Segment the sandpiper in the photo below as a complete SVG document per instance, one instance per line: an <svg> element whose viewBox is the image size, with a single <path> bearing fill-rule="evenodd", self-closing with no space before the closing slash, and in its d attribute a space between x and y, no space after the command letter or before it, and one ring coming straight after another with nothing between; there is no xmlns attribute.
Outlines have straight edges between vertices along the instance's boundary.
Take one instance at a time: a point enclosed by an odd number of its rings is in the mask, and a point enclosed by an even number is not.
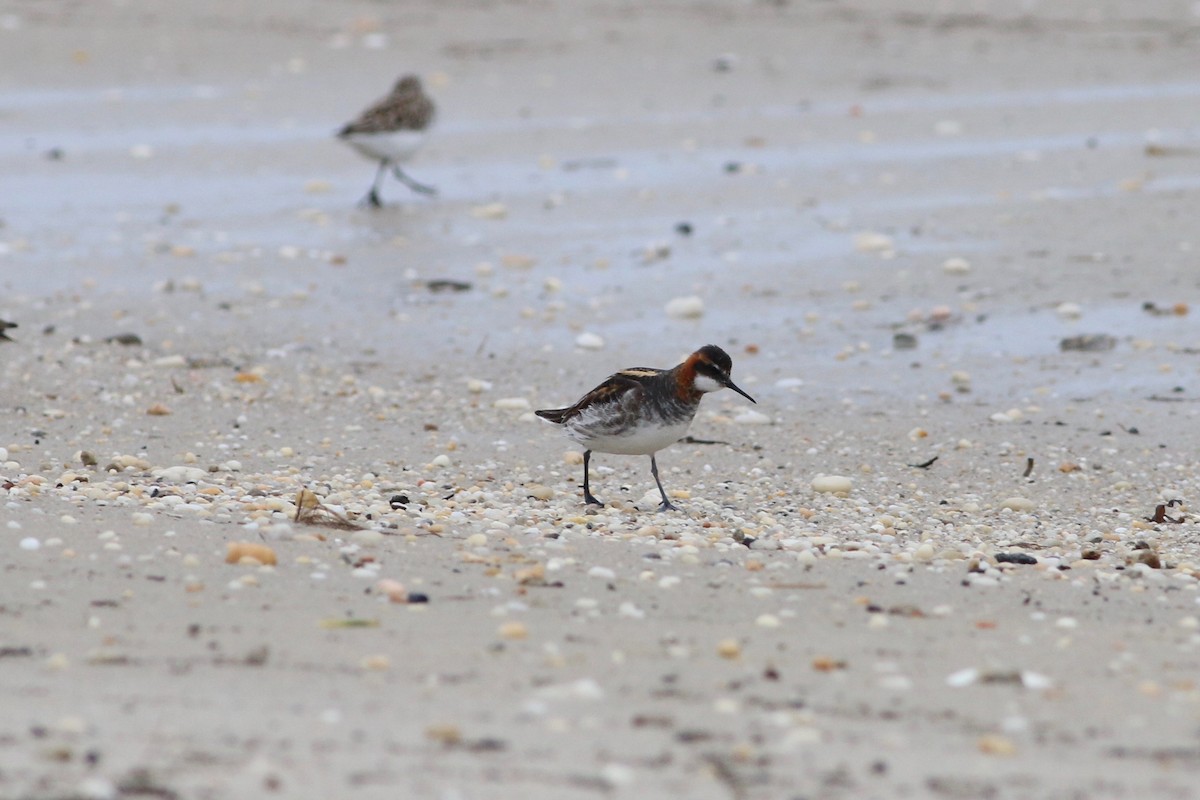
<svg viewBox="0 0 1200 800"><path fill-rule="evenodd" d="M398 80L389 94L369 107L355 120L347 124L336 135L366 157L379 163L379 167L369 192L362 200L362 204L377 208L382 205L379 193L381 181L389 170L410 189L425 194L436 194L435 188L415 181L401 169L400 164L411 158L423 143L427 132L435 117L435 106L431 98L424 92L420 79L414 75L405 75Z"/></svg>
<svg viewBox="0 0 1200 800"><path fill-rule="evenodd" d="M734 384L730 376L732 364L730 356L718 346L706 345L690 355L680 364L670 369L640 368L625 369L612 375L573 405L565 408L536 410L536 415L562 426L569 437L584 447L584 498L586 504L604 505L591 494L589 487L589 464L592 451L617 454L650 456L651 470L662 499L659 511L674 510L660 482L655 455L658 451L676 442L685 435L705 393L728 388L756 403L751 396Z"/></svg>

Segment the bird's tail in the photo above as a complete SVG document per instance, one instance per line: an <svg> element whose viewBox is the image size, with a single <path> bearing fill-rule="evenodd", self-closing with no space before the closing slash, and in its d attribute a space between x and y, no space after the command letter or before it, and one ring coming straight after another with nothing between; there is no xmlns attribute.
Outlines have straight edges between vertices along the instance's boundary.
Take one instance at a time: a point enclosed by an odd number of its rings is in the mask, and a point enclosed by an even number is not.
<svg viewBox="0 0 1200 800"><path fill-rule="evenodd" d="M561 424L564 420L569 408L561 408L559 409L550 409L536 410L534 413L538 416L556 424Z"/></svg>

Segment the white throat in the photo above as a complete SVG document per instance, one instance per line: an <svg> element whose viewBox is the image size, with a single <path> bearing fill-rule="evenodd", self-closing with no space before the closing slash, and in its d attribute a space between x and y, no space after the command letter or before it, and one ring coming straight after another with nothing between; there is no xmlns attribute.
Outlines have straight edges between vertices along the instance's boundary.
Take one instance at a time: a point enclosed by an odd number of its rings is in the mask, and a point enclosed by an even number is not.
<svg viewBox="0 0 1200 800"><path fill-rule="evenodd" d="M694 386L696 390L705 393L717 391L726 387L708 376L697 373L694 379Z"/></svg>

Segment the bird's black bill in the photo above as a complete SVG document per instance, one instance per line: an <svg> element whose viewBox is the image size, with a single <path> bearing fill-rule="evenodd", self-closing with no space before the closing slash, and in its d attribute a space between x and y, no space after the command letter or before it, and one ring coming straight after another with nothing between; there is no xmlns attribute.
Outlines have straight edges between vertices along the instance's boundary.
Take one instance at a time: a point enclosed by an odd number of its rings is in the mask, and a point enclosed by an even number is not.
<svg viewBox="0 0 1200 800"><path fill-rule="evenodd" d="M723 382L726 387L736 392L752 402L756 404L756 400L747 393L741 389L730 379L726 378Z"/></svg>

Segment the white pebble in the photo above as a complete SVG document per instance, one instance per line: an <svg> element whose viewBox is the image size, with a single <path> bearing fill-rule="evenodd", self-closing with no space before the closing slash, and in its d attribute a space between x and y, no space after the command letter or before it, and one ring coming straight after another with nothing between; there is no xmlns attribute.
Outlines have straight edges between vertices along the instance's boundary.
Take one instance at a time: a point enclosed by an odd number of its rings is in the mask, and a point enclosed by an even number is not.
<svg viewBox="0 0 1200 800"><path fill-rule="evenodd" d="M1001 507L1018 512L1024 512L1031 511L1036 507L1033 501L1023 497L1015 496L1006 499L1001 503Z"/></svg>
<svg viewBox="0 0 1200 800"><path fill-rule="evenodd" d="M493 404L493 408L504 410L518 410L522 411L529 410L531 407L529 400L523 397L509 397L497 399Z"/></svg>
<svg viewBox="0 0 1200 800"><path fill-rule="evenodd" d="M738 424L751 425L764 425L771 424L772 420L768 415L750 408L740 408L735 414L733 421Z"/></svg>
<svg viewBox="0 0 1200 800"><path fill-rule="evenodd" d="M611 580L615 578L615 572L611 569L599 566L595 566L588 570L588 576L607 580Z"/></svg>
<svg viewBox="0 0 1200 800"><path fill-rule="evenodd" d="M626 601L620 604L618 611L618 616L634 619L643 619L646 613L632 602Z"/></svg>
<svg viewBox="0 0 1200 800"><path fill-rule="evenodd" d="M953 673L946 678L946 684L951 687L956 688L960 688L971 685L977 682L980 676L980 671L975 667L963 669Z"/></svg>
<svg viewBox="0 0 1200 800"><path fill-rule="evenodd" d="M815 492L822 493L849 493L853 487L853 483L850 477L835 475L820 475L812 481L811 487Z"/></svg>
<svg viewBox="0 0 1200 800"><path fill-rule="evenodd" d="M1051 678L1042 674L1028 670L1022 670L1020 675L1023 686L1028 689L1035 690L1041 690L1053 688L1053 682Z"/></svg>
<svg viewBox="0 0 1200 800"><path fill-rule="evenodd" d="M91 777L83 780L76 787L75 794L86 800L112 800L118 797L118 789L110 780L100 777Z"/></svg>
<svg viewBox="0 0 1200 800"><path fill-rule="evenodd" d="M942 269L946 274L957 275L961 275L968 274L971 269L971 265L969 261L960 257L952 257L947 259L943 262Z"/></svg>
<svg viewBox="0 0 1200 800"><path fill-rule="evenodd" d="M893 238L885 234L874 232L860 232L854 236L854 245L855 249L861 252L885 252L894 250L894 242Z"/></svg>
<svg viewBox="0 0 1200 800"><path fill-rule="evenodd" d="M172 483L197 483L203 480L208 474L205 470L197 467L181 466L174 466L153 470L151 474L161 480Z"/></svg>
<svg viewBox="0 0 1200 800"><path fill-rule="evenodd" d="M575 340L575 345L581 349L590 350L601 350L605 345L605 340L598 335L590 332L585 332L578 335Z"/></svg>
<svg viewBox="0 0 1200 800"><path fill-rule="evenodd" d="M775 628L780 627L781 623L780 619L776 615L770 614L763 614L758 616L755 622L756 626L767 628Z"/></svg>
<svg viewBox="0 0 1200 800"><path fill-rule="evenodd" d="M1083 312L1081 306L1072 302L1064 302L1057 306L1055 310L1058 315L1065 319L1077 319L1081 317Z"/></svg>
<svg viewBox="0 0 1200 800"><path fill-rule="evenodd" d="M448 455L444 454L440 454L431 461L432 465L439 467L447 467L451 465L451 461Z"/></svg>
<svg viewBox="0 0 1200 800"><path fill-rule="evenodd" d="M29 551L34 551L40 549L41 543L36 537L27 537L20 540L19 545L22 549Z"/></svg>
<svg viewBox="0 0 1200 800"><path fill-rule="evenodd" d="M384 534L379 531L370 529L357 531L351 536L351 542L360 545L375 545L381 543L386 538Z"/></svg>
<svg viewBox="0 0 1200 800"><path fill-rule="evenodd" d="M695 319L700 317L704 314L705 308L702 298L695 296L685 296L671 299L665 306L665 311L668 317L675 319Z"/></svg>

